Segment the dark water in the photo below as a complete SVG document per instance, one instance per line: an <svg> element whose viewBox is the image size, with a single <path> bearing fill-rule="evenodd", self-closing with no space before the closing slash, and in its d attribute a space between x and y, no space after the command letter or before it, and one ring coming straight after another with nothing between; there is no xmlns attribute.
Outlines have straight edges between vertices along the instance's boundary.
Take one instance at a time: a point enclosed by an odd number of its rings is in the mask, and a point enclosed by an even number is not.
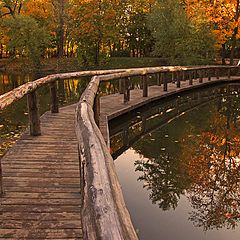
<svg viewBox="0 0 240 240"><path fill-rule="evenodd" d="M240 85L227 85L204 89L196 92L183 95L164 101L160 104L153 104L135 113L110 123L111 135L111 147L116 167L127 205L140 238L146 240L200 240L204 239L211 240L219 240L223 239L238 240L240 235L239 221L240 217L240 96Z"/></svg>

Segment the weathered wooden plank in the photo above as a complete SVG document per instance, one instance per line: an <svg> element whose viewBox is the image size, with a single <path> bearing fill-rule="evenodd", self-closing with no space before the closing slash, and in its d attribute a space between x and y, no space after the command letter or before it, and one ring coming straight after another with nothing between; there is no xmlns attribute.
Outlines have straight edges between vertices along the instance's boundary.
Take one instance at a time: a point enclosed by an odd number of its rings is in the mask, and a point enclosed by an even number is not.
<svg viewBox="0 0 240 240"><path fill-rule="evenodd" d="M81 229L77 229L74 231L71 229L45 229L43 232L43 229L32 229L34 230L30 232L25 229L0 229L0 236L3 238L25 239L45 239L70 238L79 239L82 237L82 233Z"/></svg>
<svg viewBox="0 0 240 240"><path fill-rule="evenodd" d="M2 238L25 239L61 239L67 238L80 239L82 235L81 230L80 203L81 196L80 192L79 173L79 162L78 157L77 142L74 130L74 112L75 106L71 106L67 108L60 109L60 113L51 115L47 113L41 119L42 123L42 133L45 135L34 138L24 133L20 140L14 146L3 158L3 176L5 193L1 201L0 210L1 214L0 219L0 235ZM64 109L71 109L71 114L64 115Z"/></svg>
<svg viewBox="0 0 240 240"><path fill-rule="evenodd" d="M41 219L37 221L35 220L29 220L31 219L25 220L21 219L17 220L8 219L6 222L6 220L1 218L0 223L0 229L23 229L34 228L37 226L38 229L61 229L59 230L68 229L72 229L73 231L76 229L81 229L80 227L79 220L68 220L62 221L58 219L56 220L50 220Z"/></svg>
<svg viewBox="0 0 240 240"><path fill-rule="evenodd" d="M33 220L38 221L42 219L45 221L55 221L60 220L58 221L69 220L74 220L74 221L78 220L81 221L80 212L74 213L75 212L50 213L41 213L35 214L37 213L21 212L23 213L17 212L8 213L10 212L5 212L1 214L1 219L5 220L3 221L14 220L24 220L24 221L28 220L33 221ZM80 226L76 227L79 228L79 227Z"/></svg>
<svg viewBox="0 0 240 240"><path fill-rule="evenodd" d="M32 192L28 193L16 192L8 192L5 194L5 198L6 200L10 198L13 199L17 198L20 199L40 199L73 199L77 200L79 198L80 192L74 193L55 193L57 192L51 193L52 192L44 193L38 193Z"/></svg>

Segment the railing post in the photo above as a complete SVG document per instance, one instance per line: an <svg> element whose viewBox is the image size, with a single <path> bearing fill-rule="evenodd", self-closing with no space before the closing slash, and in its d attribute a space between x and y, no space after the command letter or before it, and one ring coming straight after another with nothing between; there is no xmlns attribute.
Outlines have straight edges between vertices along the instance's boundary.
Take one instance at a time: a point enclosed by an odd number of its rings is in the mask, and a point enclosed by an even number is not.
<svg viewBox="0 0 240 240"><path fill-rule="evenodd" d="M195 79L196 80L198 76L197 75L197 70L194 70L194 75L193 79Z"/></svg>
<svg viewBox="0 0 240 240"><path fill-rule="evenodd" d="M50 82L50 87L51 103L51 112L54 113L59 113L58 98L57 93L56 82L52 82L51 84Z"/></svg>
<svg viewBox="0 0 240 240"><path fill-rule="evenodd" d="M173 71L171 75L172 75L172 83L175 83L175 72Z"/></svg>
<svg viewBox="0 0 240 240"><path fill-rule="evenodd" d="M120 94L124 94L124 83L122 79L119 79L118 83L119 81L119 92Z"/></svg>
<svg viewBox="0 0 240 240"><path fill-rule="evenodd" d="M185 81L186 81L186 77L185 70L182 70L182 80Z"/></svg>
<svg viewBox="0 0 240 240"><path fill-rule="evenodd" d="M199 72L199 83L202 83L203 81L203 72L202 68Z"/></svg>
<svg viewBox="0 0 240 240"><path fill-rule="evenodd" d="M100 96L99 92L97 92L95 97L94 100L93 110L94 112L94 119L98 127L99 127L100 123Z"/></svg>
<svg viewBox="0 0 240 240"><path fill-rule="evenodd" d="M231 67L230 69L229 67L227 73L228 71L227 75L228 73L228 79L231 79Z"/></svg>
<svg viewBox="0 0 240 240"><path fill-rule="evenodd" d="M216 67L215 72L216 79L219 79L219 69L217 68Z"/></svg>
<svg viewBox="0 0 240 240"><path fill-rule="evenodd" d="M28 103L29 120L30 126L30 135L33 136L37 136L41 135L40 122L40 118L38 105L38 101L36 91L33 91L27 95Z"/></svg>
<svg viewBox="0 0 240 240"><path fill-rule="evenodd" d="M147 75L143 75L143 97L148 97L148 82Z"/></svg>
<svg viewBox="0 0 240 240"><path fill-rule="evenodd" d="M211 69L209 69L207 70L208 76L208 81L211 81Z"/></svg>
<svg viewBox="0 0 240 240"><path fill-rule="evenodd" d="M129 78L127 77L125 78L124 79L124 104L128 102L130 99L130 95L129 82Z"/></svg>
<svg viewBox="0 0 240 240"><path fill-rule="evenodd" d="M160 86L161 86L162 80L161 82L162 78L161 80L161 74L159 73L155 74L157 75L157 85Z"/></svg>
<svg viewBox="0 0 240 240"><path fill-rule="evenodd" d="M189 71L189 85L193 85L193 80L192 71Z"/></svg>
<svg viewBox="0 0 240 240"><path fill-rule="evenodd" d="M180 88L181 86L181 82L180 75L181 77L180 71L178 71L176 72L177 82L177 88Z"/></svg>
<svg viewBox="0 0 240 240"><path fill-rule="evenodd" d="M163 91L167 91L168 87L167 88L168 80L167 79L166 72L162 73L164 74L163 81Z"/></svg>

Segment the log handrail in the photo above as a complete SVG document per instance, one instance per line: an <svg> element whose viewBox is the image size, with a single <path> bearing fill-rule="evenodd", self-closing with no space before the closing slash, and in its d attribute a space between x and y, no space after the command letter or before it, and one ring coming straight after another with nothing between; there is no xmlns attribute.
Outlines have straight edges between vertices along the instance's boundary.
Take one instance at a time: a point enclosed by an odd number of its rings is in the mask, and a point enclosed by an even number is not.
<svg viewBox="0 0 240 240"><path fill-rule="evenodd" d="M93 239L134 240L138 239L137 235L132 224L130 216L124 201L120 185L118 181L112 157L101 133L96 123L100 120L95 118L93 107L99 112L100 106L97 107L95 99L101 81L108 81L122 78L125 82L125 89L120 91L124 93L124 103L129 102L130 95L128 84L129 78L135 76L144 76L145 83L142 85L147 85L147 74L160 73L165 73L175 71L195 71L204 69L217 69L218 67L212 67L210 68L198 67L192 68L178 67L162 68L164 67L154 68L133 69L118 73L114 73L106 75L94 76L84 92L77 106L75 118L76 120L76 132L79 145L81 177L83 200L82 205L83 229L84 239ZM143 97L147 97L147 86L143 86ZM198 76L191 76L193 78ZM120 80L121 86L122 89L122 84Z"/></svg>

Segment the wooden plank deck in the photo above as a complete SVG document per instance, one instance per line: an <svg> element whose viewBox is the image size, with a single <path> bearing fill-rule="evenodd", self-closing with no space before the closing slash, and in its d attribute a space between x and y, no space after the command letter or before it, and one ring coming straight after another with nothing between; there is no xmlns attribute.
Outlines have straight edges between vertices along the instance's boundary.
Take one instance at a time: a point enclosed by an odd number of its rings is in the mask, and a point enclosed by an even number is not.
<svg viewBox="0 0 240 240"><path fill-rule="evenodd" d="M28 132L24 133L20 140L14 145L2 159L3 171L3 182L5 194L1 199L0 212L0 239L82 239L80 208L80 188L79 165L77 145L75 134L74 119L75 105L60 109L60 114L52 114L48 112L41 117L42 136L34 137L29 136Z"/></svg>

